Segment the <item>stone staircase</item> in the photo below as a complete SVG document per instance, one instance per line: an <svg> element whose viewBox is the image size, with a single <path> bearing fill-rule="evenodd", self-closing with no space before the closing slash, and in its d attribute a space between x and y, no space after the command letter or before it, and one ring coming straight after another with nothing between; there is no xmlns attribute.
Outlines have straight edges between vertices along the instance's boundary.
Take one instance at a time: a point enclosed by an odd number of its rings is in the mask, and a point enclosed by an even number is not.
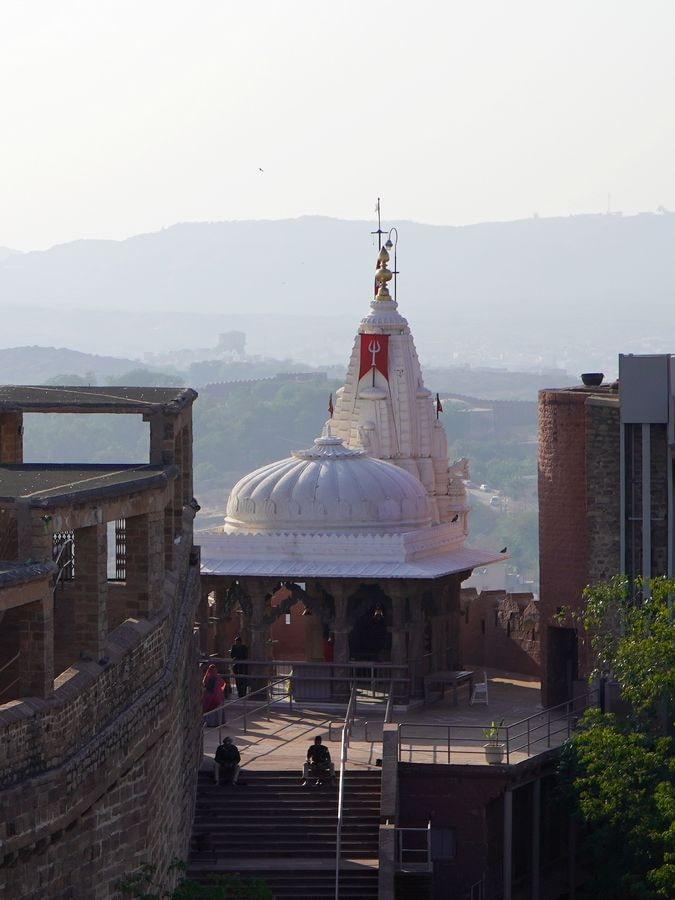
<svg viewBox="0 0 675 900"><path fill-rule="evenodd" d="M329 785L302 787L299 771L243 771L237 787L215 785L211 771L200 774L188 876L204 882L210 874L236 873L264 878L276 898L334 899L335 894L334 872L338 789ZM377 869L380 798L380 771L357 771L346 774L340 885L340 898L377 899Z"/></svg>

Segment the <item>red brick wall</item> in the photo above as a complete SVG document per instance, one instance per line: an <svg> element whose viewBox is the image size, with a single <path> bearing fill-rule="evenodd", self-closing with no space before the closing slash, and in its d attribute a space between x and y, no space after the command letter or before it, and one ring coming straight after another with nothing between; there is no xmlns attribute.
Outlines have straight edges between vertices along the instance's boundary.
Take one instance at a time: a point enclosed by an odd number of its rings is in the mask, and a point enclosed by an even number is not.
<svg viewBox="0 0 675 900"><path fill-rule="evenodd" d="M586 498L586 392L545 390L539 393L539 520L540 598L542 652L542 689L544 705L548 704L549 692L547 658L548 626L555 626L554 617L559 606L580 610L583 589L588 581Z"/></svg>

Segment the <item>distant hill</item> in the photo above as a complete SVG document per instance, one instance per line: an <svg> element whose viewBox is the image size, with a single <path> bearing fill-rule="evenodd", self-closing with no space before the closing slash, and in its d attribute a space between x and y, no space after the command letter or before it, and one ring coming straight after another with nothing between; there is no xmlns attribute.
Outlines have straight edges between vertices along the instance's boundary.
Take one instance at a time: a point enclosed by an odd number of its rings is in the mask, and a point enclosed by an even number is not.
<svg viewBox="0 0 675 900"><path fill-rule="evenodd" d="M42 384L45 380L60 374L70 374L84 376L93 371L99 377L106 376L122 375L140 367L137 360L100 356L63 348L29 346L0 349L0 383L11 384Z"/></svg>
<svg viewBox="0 0 675 900"><path fill-rule="evenodd" d="M18 255L21 251L16 251L10 248L0 246L0 265L7 259L11 256Z"/></svg>
<svg viewBox="0 0 675 900"><path fill-rule="evenodd" d="M249 351L325 363L346 361L358 320L368 309L375 255L368 223L305 216L294 220L183 224L123 241L77 241L39 252L6 255L0 262L0 308L23 336L31 327L55 329L58 342L68 327L81 349L135 355L150 350L195 345L218 332L238 328L246 332ZM675 349L675 214L591 215L450 227L398 222L398 295L401 311L411 322L423 362L441 365L461 361L523 369L527 362L544 367L559 366L575 371L614 367L617 352L650 352ZM27 321L32 308L40 309L40 321Z"/></svg>

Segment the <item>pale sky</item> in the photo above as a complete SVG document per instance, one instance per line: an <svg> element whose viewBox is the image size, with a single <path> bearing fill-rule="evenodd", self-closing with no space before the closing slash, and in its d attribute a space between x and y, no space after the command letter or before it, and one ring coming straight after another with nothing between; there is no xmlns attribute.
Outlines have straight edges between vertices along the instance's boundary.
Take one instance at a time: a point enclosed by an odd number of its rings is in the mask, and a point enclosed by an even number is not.
<svg viewBox="0 0 675 900"><path fill-rule="evenodd" d="M0 245L28 251L79 238L122 238L184 221L295 217L306 213L367 220L380 194L385 219L451 224L604 211L608 205L625 213L675 206L675 2L668 0L363 0L248 0L5 0L0 5Z"/></svg>

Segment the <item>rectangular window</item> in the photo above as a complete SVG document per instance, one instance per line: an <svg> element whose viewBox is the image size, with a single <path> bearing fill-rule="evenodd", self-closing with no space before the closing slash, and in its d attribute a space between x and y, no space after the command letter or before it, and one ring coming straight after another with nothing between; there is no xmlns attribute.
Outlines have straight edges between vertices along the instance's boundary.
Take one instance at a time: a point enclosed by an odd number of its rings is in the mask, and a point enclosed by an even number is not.
<svg viewBox="0 0 675 900"><path fill-rule="evenodd" d="M456 857L456 832L454 828L431 828L431 856L432 860L453 859Z"/></svg>
<svg viewBox="0 0 675 900"><path fill-rule="evenodd" d="M122 582L126 581L126 519L118 519L107 523L107 579L110 581Z"/></svg>
<svg viewBox="0 0 675 900"><path fill-rule="evenodd" d="M73 581L75 576L75 556L74 531L63 531L53 533L53 538L52 557L58 568L57 576L59 582Z"/></svg>
<svg viewBox="0 0 675 900"><path fill-rule="evenodd" d="M290 613L286 613L285 616L285 623L286 625L290 625L291 623L291 615Z"/></svg>

